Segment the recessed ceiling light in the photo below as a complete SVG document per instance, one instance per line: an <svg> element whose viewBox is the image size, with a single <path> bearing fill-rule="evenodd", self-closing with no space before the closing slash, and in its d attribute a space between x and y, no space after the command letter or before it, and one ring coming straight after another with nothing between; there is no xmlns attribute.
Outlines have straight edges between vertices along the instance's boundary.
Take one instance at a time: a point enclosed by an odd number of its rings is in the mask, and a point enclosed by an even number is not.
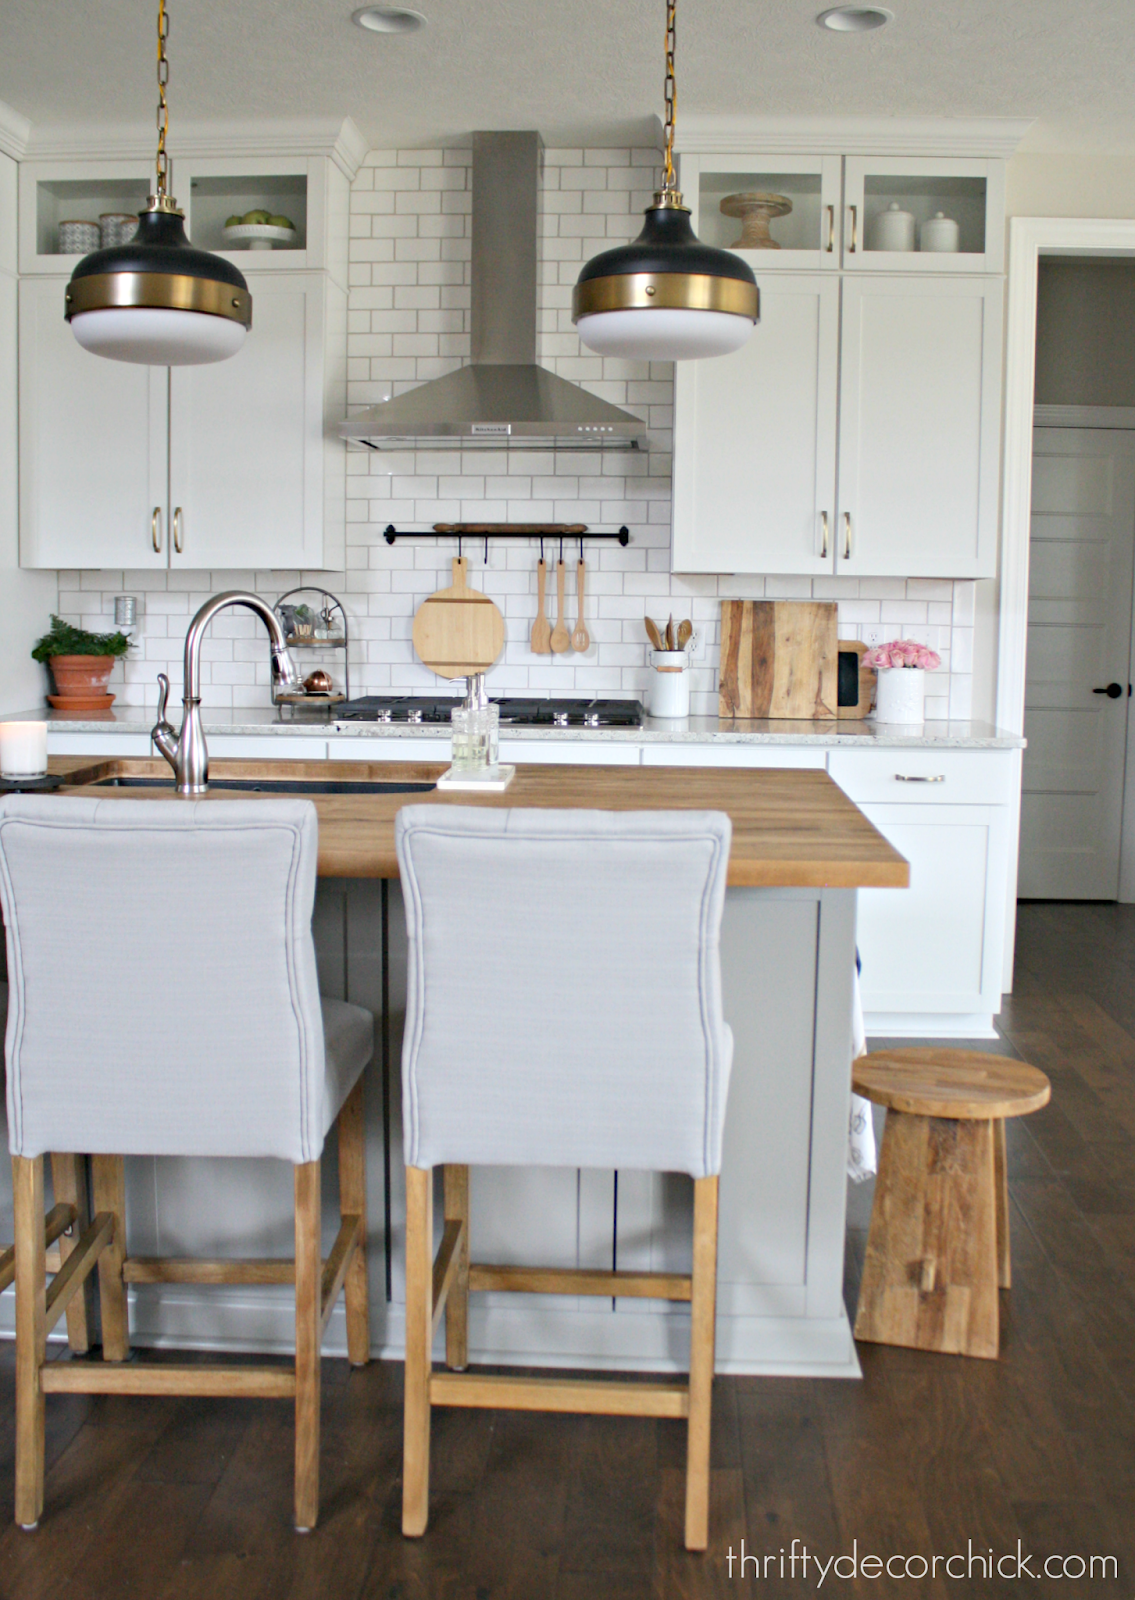
<svg viewBox="0 0 1135 1600"><path fill-rule="evenodd" d="M879 7L855 6L848 5L826 10L816 18L818 24L832 31L841 32L865 32L881 28L893 19L893 13Z"/></svg>
<svg viewBox="0 0 1135 1600"><path fill-rule="evenodd" d="M399 6L371 5L355 11L352 18L355 24L366 30L384 33L408 33L426 26L426 19L423 14L415 10Z"/></svg>

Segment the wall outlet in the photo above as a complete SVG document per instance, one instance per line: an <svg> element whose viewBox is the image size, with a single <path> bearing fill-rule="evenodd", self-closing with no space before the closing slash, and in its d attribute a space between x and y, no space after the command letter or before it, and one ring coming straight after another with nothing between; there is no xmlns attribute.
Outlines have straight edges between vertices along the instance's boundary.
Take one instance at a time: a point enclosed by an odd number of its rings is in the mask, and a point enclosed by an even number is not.
<svg viewBox="0 0 1135 1600"><path fill-rule="evenodd" d="M887 642L888 631L886 626L881 624L870 624L862 627L861 631L862 641L869 646L874 646Z"/></svg>

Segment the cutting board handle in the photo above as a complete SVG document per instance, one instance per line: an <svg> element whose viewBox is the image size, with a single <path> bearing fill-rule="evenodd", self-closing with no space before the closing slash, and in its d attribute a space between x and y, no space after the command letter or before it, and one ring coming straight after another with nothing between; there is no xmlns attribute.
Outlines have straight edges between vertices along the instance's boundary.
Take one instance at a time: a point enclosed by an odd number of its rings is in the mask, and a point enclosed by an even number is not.
<svg viewBox="0 0 1135 1600"><path fill-rule="evenodd" d="M467 559L462 556L452 557L452 565L453 587L459 589L464 589L468 587L466 579L467 569Z"/></svg>

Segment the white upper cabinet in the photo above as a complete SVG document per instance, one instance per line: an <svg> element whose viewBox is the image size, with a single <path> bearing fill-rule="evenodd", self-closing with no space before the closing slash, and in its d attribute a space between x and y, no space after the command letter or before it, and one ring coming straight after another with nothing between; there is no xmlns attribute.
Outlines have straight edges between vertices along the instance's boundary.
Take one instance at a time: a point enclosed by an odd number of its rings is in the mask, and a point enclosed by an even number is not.
<svg viewBox="0 0 1135 1600"><path fill-rule="evenodd" d="M149 168L141 162L78 160L30 161L20 167L20 547L23 566L57 568L317 569L342 567L345 535L345 447L332 431L346 411L346 267L351 154L338 139L333 156L184 157L173 176L193 243L226 255L244 270L253 298L253 326L238 355L215 365L164 369L105 360L81 350L63 317L65 284L77 258L58 253L59 222L144 206ZM295 222L295 237L276 251L237 249L223 232L226 219L260 207Z"/></svg>
<svg viewBox="0 0 1135 1600"><path fill-rule="evenodd" d="M1001 278L938 279L867 275L846 280L843 286L836 572L843 574L973 578L995 573L1001 389L1000 375L1003 284Z"/></svg>
<svg viewBox="0 0 1135 1600"><path fill-rule="evenodd" d="M24 567L165 567L167 478L166 370L102 359L81 348L63 317L65 278L23 279L19 285L20 561Z"/></svg>
<svg viewBox="0 0 1135 1600"><path fill-rule="evenodd" d="M975 150L997 151L1022 132L981 126L863 128L887 153L868 155L832 152L835 130L817 123L817 153L799 155L781 138L762 144L738 125L736 148L723 155L715 128L695 118L681 157L681 179L698 234L707 243L732 249L740 240L746 196L781 196L780 214L756 218L775 248L739 248L758 278L762 319L749 343L733 357L678 364L675 391L673 568L688 572L972 578L995 575L1002 371L1004 159ZM897 154L895 141L905 133L920 154ZM959 139L959 155L940 153L947 137Z"/></svg>
<svg viewBox="0 0 1135 1600"><path fill-rule="evenodd" d="M679 362L676 370L673 563L676 570L819 574L832 571L836 507L836 422L840 284L836 276L814 273L770 277L761 284L761 325L748 343L733 355L712 360Z"/></svg>

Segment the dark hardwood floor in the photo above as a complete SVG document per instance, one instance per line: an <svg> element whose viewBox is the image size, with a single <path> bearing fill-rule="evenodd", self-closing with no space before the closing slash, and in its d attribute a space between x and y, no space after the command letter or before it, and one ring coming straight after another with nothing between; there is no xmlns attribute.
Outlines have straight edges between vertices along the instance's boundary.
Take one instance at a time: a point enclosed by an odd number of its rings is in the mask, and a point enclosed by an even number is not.
<svg viewBox="0 0 1135 1600"><path fill-rule="evenodd" d="M1034 904L1021 907L1017 987L992 1048L1033 1061L1053 1079L1052 1104L1010 1127L1014 1289L1002 1298L1002 1354L997 1364L862 1345L863 1382L719 1378L715 1389L712 1550L698 1558L681 1550L684 1430L667 1421L435 1412L431 1529L421 1542L399 1535L401 1369L385 1363L349 1375L344 1362L325 1362L322 1516L316 1533L300 1538L290 1528L292 1421L284 1403L50 1398L46 1515L34 1535L0 1522L0 1600L497 1600L680 1600L731 1595L1124 1596L1135 1595L1135 906ZM852 1552L860 1555L975 1558L920 1579L917 1558L907 1578L825 1576L812 1563ZM12 1347L0 1349L0 1511L9 1518L12 1501ZM1071 1557L1068 1577L984 1577L979 1558L1017 1555L1018 1540L1039 1574L1046 1556ZM853 1310L864 1235L850 1235L847 1302ZM1116 1556L1119 1577L1074 1577L1091 1556ZM760 1579L738 1569L744 1553L774 1558ZM809 1552L808 1568L790 1575L792 1544Z"/></svg>

